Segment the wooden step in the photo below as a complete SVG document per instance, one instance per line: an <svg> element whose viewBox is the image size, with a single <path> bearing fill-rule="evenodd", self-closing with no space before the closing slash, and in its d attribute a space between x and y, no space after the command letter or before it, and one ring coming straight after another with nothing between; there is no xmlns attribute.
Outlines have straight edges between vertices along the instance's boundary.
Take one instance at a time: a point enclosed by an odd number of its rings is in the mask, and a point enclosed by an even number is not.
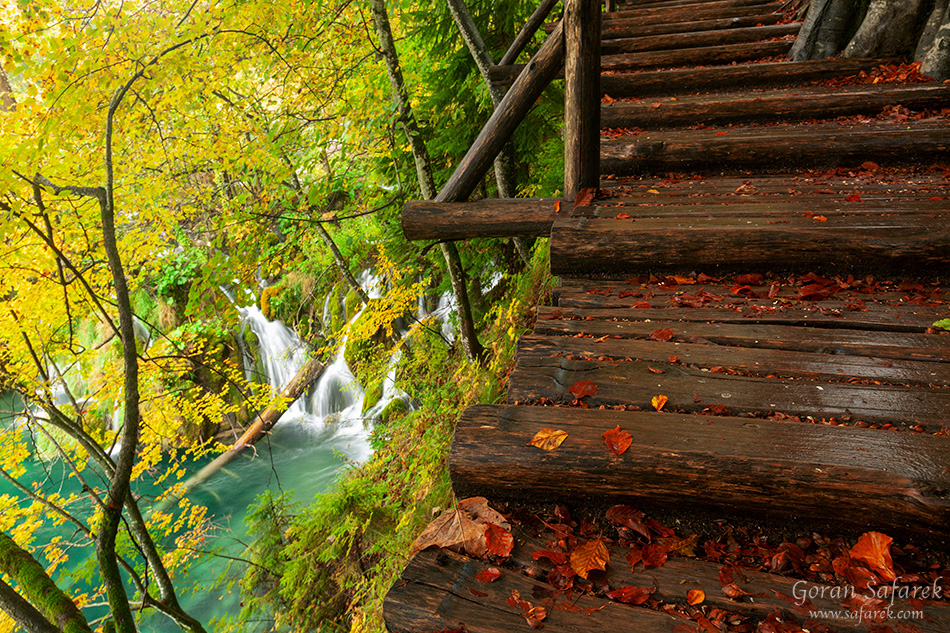
<svg viewBox="0 0 950 633"><path fill-rule="evenodd" d="M764 171L771 167L785 170L795 167L827 168L859 165L866 160L874 160L882 164L924 163L945 158L950 150L950 126L944 117L904 122L828 123L770 126L737 127L683 131L648 132L601 141L601 170L605 174L660 173L695 171L704 168L718 172L751 168Z"/></svg>
<svg viewBox="0 0 950 633"><path fill-rule="evenodd" d="M750 7L759 7L766 5L780 7L781 3L771 0L717 0L713 1L660 3L650 6L639 6L614 12L604 13L602 17L604 23L608 24L616 20L626 20L648 16L657 16L669 21L682 14L696 16L705 12L711 12Z"/></svg>
<svg viewBox="0 0 950 633"><path fill-rule="evenodd" d="M950 519L950 472L950 438L891 431L658 412L620 411L559 407L483 405L467 409L457 425L450 455L450 472L454 488L460 496L479 494L518 500L553 498L562 503L572 500L587 503L629 503L649 508L670 504L747 516L764 515L794 517L801 521L828 520L840 526L942 537ZM543 451L527 444L543 428L567 431L568 437L556 450ZM603 434L618 426L632 435L632 445L619 457L607 449Z"/></svg>
<svg viewBox="0 0 950 633"><path fill-rule="evenodd" d="M730 573L735 588L754 598L729 599L721 589L725 564L672 555L660 567L631 566L628 561L632 548L608 540L607 572L593 571L589 577L613 591L625 587L648 587L653 608L624 604L584 590L594 584L574 579L571 593L546 581L555 566L545 555L534 556L546 551L569 558L568 548L558 548L558 533L542 528L539 533L516 525L512 529L515 545L510 557L501 563L477 559L448 550L427 549L413 558L385 600L384 613L389 630L407 633L431 633L437 631L467 631L471 633L507 633L529 629L524 610L507 602L515 590L522 599L547 610L541 625L545 631L610 631L614 632L700 630L689 618L702 619L712 609L733 615L728 620L748 622L749 630L776 615L782 622L804 624L816 614L828 615L820 623L842 633L867 632L866 625L856 626L854 619L847 620L835 586L801 581L791 577L743 568ZM892 612L895 619L879 623L900 630L911 630L907 622L896 619L899 612L923 611L922 616L913 621L913 630L928 633L944 631L949 619L947 604L929 603L916 607L907 600L897 597ZM482 582L477 578L492 566L500 573L494 582ZM699 607L687 607L691 592L702 591L704 599ZM800 599L802 590L814 598Z"/></svg>
<svg viewBox="0 0 950 633"><path fill-rule="evenodd" d="M698 20L688 19L684 21L621 27L609 23L602 33L603 46L613 39L653 36L706 31L713 31L760 26L765 26L777 24L786 20L782 14L771 12L765 12L752 15L740 17Z"/></svg>
<svg viewBox="0 0 950 633"><path fill-rule="evenodd" d="M613 72L662 68L672 68L691 65L706 65L713 66L787 55L793 42L786 40L779 41L763 41L715 46L702 46L690 48L640 52L614 55L602 55L601 60L601 69L606 72Z"/></svg>
<svg viewBox="0 0 950 633"><path fill-rule="evenodd" d="M863 114L879 114L885 107L897 104L910 109L950 107L950 84L931 83L910 85L886 84L831 87L819 86L767 91L669 98L655 98L632 101L619 101L603 105L601 113L601 127L606 128L640 128L649 129L683 127L699 124L712 125L766 121L785 122L798 120L830 118Z"/></svg>
<svg viewBox="0 0 950 633"><path fill-rule="evenodd" d="M602 32L614 28L637 27L688 20L692 21L708 19L725 19L746 17L760 14L767 11L779 9L781 5L776 2L759 2L744 6L720 8L710 7L697 8L684 11L664 7L648 11L631 13L626 11L612 14L605 13L604 16L612 16L602 20ZM546 25L546 31L551 28Z"/></svg>
<svg viewBox="0 0 950 633"><path fill-rule="evenodd" d="M916 271L944 275L950 270L950 210L939 213L873 214L865 216L790 217L780 220L766 216L730 217L700 216L629 219L597 218L561 218L554 221L551 244L552 272L557 275L610 273L633 274L662 270L683 273L700 270L710 274L756 270L779 272L812 271L828 274L911 274Z"/></svg>
<svg viewBox="0 0 950 633"><path fill-rule="evenodd" d="M800 85L810 82L850 76L876 68L886 61L878 59L829 59L798 62L751 63L707 68L689 68L672 70L601 75L601 90L613 98L654 96L659 95L674 96L702 92L736 89L749 90L759 88ZM493 67L493 76L503 77L502 67Z"/></svg>
<svg viewBox="0 0 950 633"><path fill-rule="evenodd" d="M714 30L609 39L602 41L601 52L603 56L651 51L714 46L754 42L792 35L796 35L801 27L800 23L774 25L759 25L721 30Z"/></svg>

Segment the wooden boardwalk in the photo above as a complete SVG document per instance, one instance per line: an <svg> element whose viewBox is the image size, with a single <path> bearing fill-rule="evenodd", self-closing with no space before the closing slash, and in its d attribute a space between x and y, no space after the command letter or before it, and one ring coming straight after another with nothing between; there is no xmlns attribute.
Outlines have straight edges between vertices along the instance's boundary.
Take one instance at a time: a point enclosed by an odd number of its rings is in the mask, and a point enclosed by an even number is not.
<svg viewBox="0 0 950 633"><path fill-rule="evenodd" d="M483 201L472 204L409 203L403 216L406 233L416 239L550 234L552 271L562 278L552 307L539 307L533 333L520 339L506 404L472 407L457 424L448 467L457 498L483 496L509 520L515 547L506 555L473 555L431 548L417 553L387 598L385 613L389 630L404 632L466 631L492 633L540 626L553 631L950 631L950 606L944 601L895 601L880 619L856 621L833 589L896 574L862 564L847 545L796 534L856 537L869 531L946 554L950 533L950 333L931 327L950 316L950 151L950 86L908 77L874 82L886 60L780 61L798 30L778 3L765 0L649 0L603 16L601 187L576 201ZM924 570L906 568L896 583L950 582L939 562ZM576 575L575 556L600 543L606 570ZM529 445L544 428L566 437L553 451ZM461 228L458 219L474 210L484 225ZM518 68L493 68L493 77L505 82ZM797 600L801 586L814 587L815 599Z"/></svg>

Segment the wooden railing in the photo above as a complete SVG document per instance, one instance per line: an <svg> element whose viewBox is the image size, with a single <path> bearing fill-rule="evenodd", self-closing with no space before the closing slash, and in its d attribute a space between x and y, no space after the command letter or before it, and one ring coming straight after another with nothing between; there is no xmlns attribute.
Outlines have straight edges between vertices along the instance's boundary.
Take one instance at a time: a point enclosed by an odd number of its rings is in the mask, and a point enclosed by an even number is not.
<svg viewBox="0 0 950 633"><path fill-rule="evenodd" d="M601 4L599 0L565 0L565 16L531 60L522 70L448 181L435 198L436 202L460 202L466 200L487 172L493 161L544 90L564 67L565 79L565 196L572 200L580 188L597 186L599 176L600 46L600 18ZM503 59L511 61L520 53L515 44L523 48L556 3L550 0L545 0L516 39Z"/></svg>

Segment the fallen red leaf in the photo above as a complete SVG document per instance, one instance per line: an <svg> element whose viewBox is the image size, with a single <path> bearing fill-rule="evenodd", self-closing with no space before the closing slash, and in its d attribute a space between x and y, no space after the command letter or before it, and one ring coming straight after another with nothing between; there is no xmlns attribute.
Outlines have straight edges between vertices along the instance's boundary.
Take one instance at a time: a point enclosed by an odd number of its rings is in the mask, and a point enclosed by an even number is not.
<svg viewBox="0 0 950 633"><path fill-rule="evenodd" d="M638 533L644 537L649 541L652 540L651 534L648 528L644 522L644 513L641 511L626 505L615 505L608 509L606 516L607 520L615 525L626 527ZM639 551L637 554L637 561L639 561Z"/></svg>
<svg viewBox="0 0 950 633"><path fill-rule="evenodd" d="M585 207L590 206L597 194L597 189L592 187L588 187L580 190L575 199L575 207Z"/></svg>
<svg viewBox="0 0 950 633"><path fill-rule="evenodd" d="M596 394L598 390L597 384L590 380L584 380L571 385L568 389L574 397L579 399L588 396L592 396Z"/></svg>
<svg viewBox="0 0 950 633"><path fill-rule="evenodd" d="M687 603L691 606L695 606L704 602L705 598L705 594L703 590L697 589L692 589L687 592Z"/></svg>
<svg viewBox="0 0 950 633"><path fill-rule="evenodd" d="M667 551L662 545L654 544L648 544L642 550L642 559L646 567L660 567L667 561L668 557Z"/></svg>
<svg viewBox="0 0 950 633"><path fill-rule="evenodd" d="M537 560L541 558L546 558L556 565L564 565L567 561L566 554L555 552L548 550L540 550L532 553L532 557Z"/></svg>
<svg viewBox="0 0 950 633"><path fill-rule="evenodd" d="M664 395L657 395L652 398L652 404L656 411L661 411L665 405L668 401L668 397Z"/></svg>
<svg viewBox="0 0 950 633"><path fill-rule="evenodd" d="M851 558L865 563L883 579L888 582L894 581L897 577L894 571L890 550L893 539L887 535L877 532L869 532L862 535L849 553Z"/></svg>
<svg viewBox="0 0 950 633"><path fill-rule="evenodd" d="M850 202L861 202L862 200L860 195L856 193L845 198L845 201Z"/></svg>
<svg viewBox="0 0 950 633"><path fill-rule="evenodd" d="M547 609L541 605L530 608L524 616L529 626L536 629L541 628L543 620L547 617L548 613Z"/></svg>
<svg viewBox="0 0 950 633"><path fill-rule="evenodd" d="M598 538L585 543L576 548L571 555L570 560L570 567L582 578L587 579L589 572L593 570L597 570L606 571L606 567L609 562L609 553L602 539Z"/></svg>
<svg viewBox="0 0 950 633"><path fill-rule="evenodd" d="M486 528L485 536L488 553L501 557L506 557L510 555L514 545L514 540L511 532L495 524L491 524Z"/></svg>
<svg viewBox="0 0 950 633"><path fill-rule="evenodd" d="M753 273L751 274L746 274L738 276L735 281L737 285L764 285L764 276L759 273Z"/></svg>
<svg viewBox="0 0 950 633"><path fill-rule="evenodd" d="M627 432L621 429L618 424L616 428L606 431L603 436L609 450L618 456L622 455L629 447L632 443L632 436Z"/></svg>
<svg viewBox="0 0 950 633"><path fill-rule="evenodd" d="M648 309L652 307L652 305L648 302L643 301L635 303L630 307L637 309Z"/></svg>
<svg viewBox="0 0 950 633"><path fill-rule="evenodd" d="M674 334L673 330L670 327L665 329L657 329L648 337L652 340L660 342L668 342L673 338Z"/></svg>
<svg viewBox="0 0 950 633"><path fill-rule="evenodd" d="M655 588L648 588L633 586L625 586L613 591L611 591L606 594L608 598L624 603L638 605L645 603L654 592Z"/></svg>
<svg viewBox="0 0 950 633"><path fill-rule="evenodd" d="M484 583L488 583L493 582L498 579L501 575L500 570L496 567L490 567L479 572L475 577L477 580Z"/></svg>

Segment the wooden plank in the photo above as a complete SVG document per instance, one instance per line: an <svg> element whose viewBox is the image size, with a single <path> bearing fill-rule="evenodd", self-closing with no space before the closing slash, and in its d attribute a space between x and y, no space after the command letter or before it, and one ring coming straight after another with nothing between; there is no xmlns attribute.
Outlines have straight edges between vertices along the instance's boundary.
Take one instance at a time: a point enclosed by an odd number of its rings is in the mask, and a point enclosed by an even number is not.
<svg viewBox="0 0 950 633"><path fill-rule="evenodd" d="M786 122L796 120L828 118L861 114L878 114L886 107L897 103L908 108L926 108L950 105L950 85L933 83L908 85L885 84L831 87L815 87L724 95L649 99L632 102L616 102L602 106L601 125L605 128L660 128L683 127L701 123L708 125L762 121Z"/></svg>
<svg viewBox="0 0 950 633"><path fill-rule="evenodd" d="M553 586L536 581L532 585L527 573L549 572L546 559L534 560L532 553L544 550L557 551L557 536L548 529L536 535L519 525L512 528L515 546L498 579L492 583L479 582L475 577L494 563L475 559L447 550L430 549L420 553L410 561L384 602L384 615L389 629L414 633L430 633L464 625L466 630L474 632L478 626L507 626L511 628L480 629L506 633L527 625L514 619L492 624L498 618L506 618L499 611L507 612L505 600L514 590L534 604L540 600L550 613L543 623L546 631L569 630L561 620ZM743 568L734 574L734 584L755 598L748 600L733 600L722 594L720 578L721 563L671 556L662 567L643 569L629 565L625 559L630 549L609 542L609 562L605 573L598 575L612 590L628 586L655 588L651 599L686 611L689 590L699 589L705 593L704 605L758 621L764 620L775 610L783 620L803 623L812 611L844 615L840 600L832 599L834 586L802 581L790 577ZM642 611L655 612L614 602L602 609L618 621L608 623L610 631L649 630L666 631L674 624L650 619L646 622L637 621ZM927 604L915 607L904 599L896 598L892 612L923 610L924 617L915 620L915 628L923 633L939 633L949 618L947 604ZM487 614L469 623L455 615L456 603L476 603ZM822 622L840 633L866 633L866 627L855 626L854 620L823 618ZM807 603L797 597L808 591L816 597ZM880 623L897 626L896 620ZM794 600L779 598L777 592ZM644 629L647 624L658 628Z"/></svg>
<svg viewBox="0 0 950 633"><path fill-rule="evenodd" d="M609 21L604 21L604 28L643 26L665 23L680 19L698 20L707 19L723 19L749 16L758 14L773 7L778 8L775 4L760 4L739 7L716 9L718 8L707 8L695 9L685 14L674 15L666 11L654 12L650 14L642 14L635 16L623 16L613 13Z"/></svg>
<svg viewBox="0 0 950 633"><path fill-rule="evenodd" d="M603 55L611 55L682 48L689 48L753 42L797 34L801 26L800 23L774 25L758 25L715 30L607 39L602 44Z"/></svg>
<svg viewBox="0 0 950 633"><path fill-rule="evenodd" d="M889 384L931 385L950 386L950 364L839 354L832 355L799 351L771 350L767 352L753 348L700 345L679 342L665 343L650 340L614 339L599 342L595 339L533 334L524 336L519 340L517 362L521 367L548 367L564 358L585 358L594 361L611 363L616 360L634 359L648 362L657 369L667 366L671 356L679 359L678 363L708 370L718 367L728 370L736 370L745 375L765 376L772 374L783 377L816 379L828 381L876 381ZM658 322L655 327L677 327L676 323Z"/></svg>
<svg viewBox="0 0 950 633"><path fill-rule="evenodd" d="M775 414L819 421L834 419L879 426L890 425L905 430L916 427L927 433L937 433L948 424L947 413L950 409L950 392L924 387L848 384L726 374L685 367L679 364L638 361L616 361L608 362L562 359L552 359L544 366L517 366L509 378L508 404L539 404L542 398L555 403L570 404L575 399L568 388L587 379L598 385L597 393L584 399L592 407L632 406L645 410L652 410L652 398L662 394L670 399L666 406L667 411L701 413L709 407L725 407L731 415L764 418ZM761 361L764 367L770 362L767 354L763 352Z"/></svg>
<svg viewBox="0 0 950 633"><path fill-rule="evenodd" d="M848 329L761 324L707 323L683 322L673 328L675 342L721 345L822 353L842 354L943 363L950 362L950 334L937 333L925 334L902 332L878 332ZM597 338L604 336L625 338L648 339L660 327L655 323L629 321L546 319L536 321L534 333L550 335L587 335Z"/></svg>
<svg viewBox="0 0 950 633"><path fill-rule="evenodd" d="M609 17L605 18L605 26L614 21L619 21L651 16L662 16L668 21L680 15L687 15L694 16L700 13L713 12L721 12L735 8L771 6L778 8L782 5L772 0L717 0L702 2L681 2L673 4L648 7L633 7L610 13Z"/></svg>
<svg viewBox="0 0 950 633"><path fill-rule="evenodd" d="M552 586L532 579L515 571L506 570L502 577L491 583L479 583L474 576L488 565L447 550L428 550L420 553L412 560L400 579L389 592L384 603L384 617L389 630L404 633L431 633L462 629L470 633L507 633L530 630L521 609L509 606L506 602L514 590L533 604L548 604L549 612L543 623L544 631L613 631L628 630L669 631L677 624L684 622L683 618L643 608L639 608L589 595L559 596ZM579 610L568 611L558 606L574 604Z"/></svg>
<svg viewBox="0 0 950 633"><path fill-rule="evenodd" d="M563 501L633 503L649 508L658 505L716 509L734 515L794 516L797 520L826 519L840 526L943 537L950 520L950 472L950 438L908 433L696 415L544 407L480 406L467 409L456 427L449 462L453 486L459 495L487 494L493 498L516 498L522 502L551 495ZM567 431L568 439L550 453L527 445L542 427ZM619 457L606 448L603 433L618 426L632 434L633 444Z"/></svg>
<svg viewBox="0 0 950 633"><path fill-rule="evenodd" d="M777 196L771 201L764 202L749 200L737 203L708 203L701 199L693 198L693 204L679 204L663 203L663 198L645 199L635 206L597 206L573 207L569 217L579 218L614 218L622 213L634 219L647 218L664 218L669 220L675 218L690 219L704 216L716 218L763 217L772 221L778 218L801 218L810 213L808 219L816 215L857 217L907 215L933 216L935 220L947 213L948 200L931 200L924 197L925 193L916 199L909 197L896 200L891 195L864 198L860 193L861 201L848 202L844 196L815 196L809 197ZM565 213L557 217L568 217Z"/></svg>
<svg viewBox="0 0 950 633"><path fill-rule="evenodd" d="M572 201L581 189L598 187L600 175L600 77L601 43L600 39L601 11L600 3L587 0L565 0L564 29L565 63L564 102L564 155L565 159L564 191L567 198Z"/></svg>
<svg viewBox="0 0 950 633"><path fill-rule="evenodd" d="M791 46L791 42L782 40L721 45L717 46L699 47L610 55L602 55L601 60L602 71L611 72L645 69L668 68L689 65L723 65L732 63L786 55Z"/></svg>
<svg viewBox="0 0 950 633"><path fill-rule="evenodd" d="M649 25L621 27L607 25L601 34L605 44L610 40L622 38L639 37L705 31L712 31L728 29L752 27L760 25L772 25L784 20L784 15L777 13L761 13L742 17L667 22Z"/></svg>
<svg viewBox="0 0 950 633"><path fill-rule="evenodd" d="M558 198L547 198L529 199L518 198L514 199L486 199L461 203L439 203L431 201L414 200L406 203L401 214L402 228L407 240L453 240L483 237L548 237L554 219L560 214L568 215L573 204Z"/></svg>
<svg viewBox="0 0 950 633"><path fill-rule="evenodd" d="M793 62L751 63L709 68L689 68L672 70L603 75L601 82L603 92L615 98L687 94L703 91L734 89L748 89L783 86L800 85L814 81L855 75L862 71L868 71L888 61L876 59L828 59ZM501 79L512 72L493 68L491 77Z"/></svg>
<svg viewBox="0 0 950 633"><path fill-rule="evenodd" d="M869 159L885 164L914 163L945 157L950 149L950 127L945 119L935 118L900 123L880 122L860 124L825 123L699 130L660 132L647 131L638 135L603 141L601 153L602 169L606 174L655 173L679 172L706 169L724 170L779 165L784 169L808 166L821 169L849 165L856 166Z"/></svg>
<svg viewBox="0 0 950 633"><path fill-rule="evenodd" d="M651 271L686 272L700 269L709 274L752 270L814 272L830 274L900 274L909 270L926 270L931 274L946 273L950 268L950 228L946 221L949 210L941 214L907 214L858 217L832 215L819 222L813 218L793 217L778 221L759 216L741 217L644 218L633 220L594 218L558 218L553 225L551 247L552 271L555 275L647 273Z"/></svg>
<svg viewBox="0 0 950 633"><path fill-rule="evenodd" d="M709 307L680 307L666 298L638 299L618 298L613 307L597 309L591 307L609 305L596 300L597 295L561 295L558 308L538 306L538 318L552 320L556 318L569 319L575 318L597 320L691 322L713 322L743 324L748 323L899 332L925 333L937 319L950 318L949 310L914 310L912 305L902 309L854 311L843 301L822 301L820 306L799 302L787 304L759 301L713 304ZM642 307L632 308L632 304L651 304L650 308Z"/></svg>

